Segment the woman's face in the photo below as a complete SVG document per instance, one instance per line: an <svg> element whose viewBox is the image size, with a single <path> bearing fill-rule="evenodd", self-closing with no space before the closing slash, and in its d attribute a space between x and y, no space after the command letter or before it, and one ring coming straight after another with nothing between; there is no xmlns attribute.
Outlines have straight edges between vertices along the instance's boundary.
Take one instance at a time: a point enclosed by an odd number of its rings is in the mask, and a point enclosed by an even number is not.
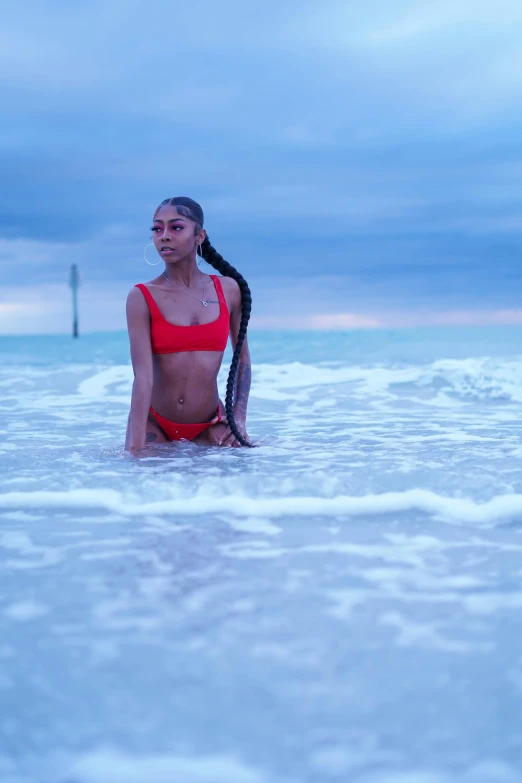
<svg viewBox="0 0 522 783"><path fill-rule="evenodd" d="M153 222L152 231L154 244L159 254L166 262L178 260L194 254L196 240L201 241L201 236L196 237L194 232L195 228L195 222L178 213L176 206L166 205L158 210Z"/></svg>

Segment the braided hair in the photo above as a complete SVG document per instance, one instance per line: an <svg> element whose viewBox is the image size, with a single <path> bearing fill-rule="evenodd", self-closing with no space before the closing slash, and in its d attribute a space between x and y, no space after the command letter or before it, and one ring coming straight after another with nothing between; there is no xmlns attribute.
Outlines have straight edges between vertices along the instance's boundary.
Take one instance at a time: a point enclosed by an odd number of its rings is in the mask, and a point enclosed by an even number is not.
<svg viewBox="0 0 522 783"><path fill-rule="evenodd" d="M243 446L249 446L253 445L243 437L237 427L234 416L234 388L241 350L246 336L248 323L250 318L252 299L249 287L245 279L231 264L226 261L210 243L207 235L205 240L199 247L199 252L205 261L223 275L233 278L238 283L241 293L242 304L240 325L236 345L232 359L227 382L225 402L225 411L228 425L232 433ZM179 214L195 222L195 235L203 228L204 216L201 206L193 200L187 197L175 197L162 201L155 212L155 216L160 208L167 205L175 206Z"/></svg>

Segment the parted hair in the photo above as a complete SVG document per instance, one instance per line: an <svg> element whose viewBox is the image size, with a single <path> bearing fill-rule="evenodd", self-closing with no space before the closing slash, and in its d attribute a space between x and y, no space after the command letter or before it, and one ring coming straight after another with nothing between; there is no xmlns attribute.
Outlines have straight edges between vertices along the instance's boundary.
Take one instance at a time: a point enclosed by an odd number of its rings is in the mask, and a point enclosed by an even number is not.
<svg viewBox="0 0 522 783"><path fill-rule="evenodd" d="M239 442L244 446L252 446L240 433L237 427L234 416L234 390L240 355L245 338L250 317L252 301L250 289L245 279L232 265L225 260L211 244L207 235L204 241L199 247L199 251L205 261L217 270L221 275L233 278L238 283L241 293L242 304L240 324L236 347L233 354L226 387L225 408L227 421L231 431ZM156 211L155 216L160 208L168 205L175 206L179 214L195 222L195 235L204 227L204 214L200 204L187 197L174 197L162 201Z"/></svg>

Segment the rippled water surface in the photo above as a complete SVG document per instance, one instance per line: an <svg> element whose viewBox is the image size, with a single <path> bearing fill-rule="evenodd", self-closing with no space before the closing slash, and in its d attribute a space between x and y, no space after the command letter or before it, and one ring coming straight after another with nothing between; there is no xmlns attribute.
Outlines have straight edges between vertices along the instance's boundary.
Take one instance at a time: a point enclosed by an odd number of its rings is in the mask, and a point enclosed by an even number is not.
<svg viewBox="0 0 522 783"><path fill-rule="evenodd" d="M51 337L0 339L0 779L1 783L458 783L522 783L522 427L522 329L416 331L251 335L254 370L248 429L259 449L222 451L186 443L156 447L140 460L130 460L121 450L132 383L125 335L100 335L71 340Z"/></svg>

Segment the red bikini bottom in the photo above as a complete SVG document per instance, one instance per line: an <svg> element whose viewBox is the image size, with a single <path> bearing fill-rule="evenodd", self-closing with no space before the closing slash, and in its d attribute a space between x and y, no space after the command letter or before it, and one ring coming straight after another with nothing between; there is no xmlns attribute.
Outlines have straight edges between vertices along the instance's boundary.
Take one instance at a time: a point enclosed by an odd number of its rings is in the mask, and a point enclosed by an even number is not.
<svg viewBox="0 0 522 783"><path fill-rule="evenodd" d="M223 414L221 404L219 404L217 414L211 421L198 424L183 424L170 421L159 414L151 407L149 409L155 420L166 436L170 441L185 440L192 440L211 426L223 420Z"/></svg>

